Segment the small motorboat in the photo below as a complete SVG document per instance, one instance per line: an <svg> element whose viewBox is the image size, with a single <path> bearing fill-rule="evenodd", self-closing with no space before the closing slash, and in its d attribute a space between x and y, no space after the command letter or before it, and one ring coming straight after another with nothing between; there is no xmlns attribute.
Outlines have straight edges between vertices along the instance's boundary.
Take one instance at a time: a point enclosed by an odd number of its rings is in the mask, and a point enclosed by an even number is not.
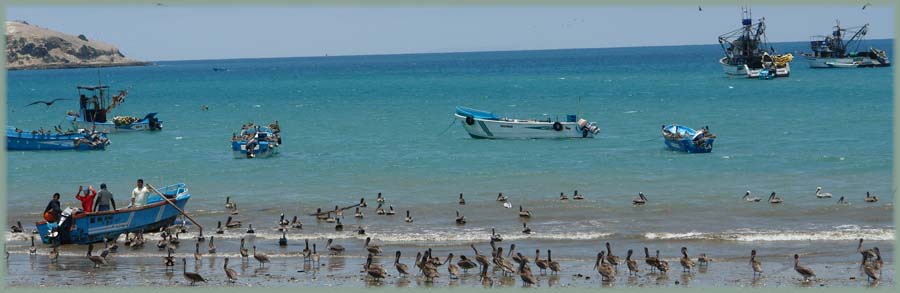
<svg viewBox="0 0 900 293"><path fill-rule="evenodd" d="M77 132L67 132L52 134L48 131L41 133L34 131L26 131L12 127L7 127L7 150L104 150L106 146L110 143L105 134L97 131L92 132L82 129Z"/></svg>
<svg viewBox="0 0 900 293"><path fill-rule="evenodd" d="M463 126L472 138L506 139L568 138L592 138L600 132L595 122L589 122L584 119L580 119L575 115L566 115L565 121L547 119L545 120L502 118L490 112L457 106L455 117L463 121Z"/></svg>
<svg viewBox="0 0 900 293"><path fill-rule="evenodd" d="M662 126L662 134L666 145L669 149L691 153L706 153L711 152L716 135L710 133L708 127L701 128L699 131L682 125L671 124Z"/></svg>
<svg viewBox="0 0 900 293"><path fill-rule="evenodd" d="M824 63L828 66L826 67L837 68L855 68L859 66L859 64L857 63L851 63L831 62L826 62Z"/></svg>
<svg viewBox="0 0 900 293"><path fill-rule="evenodd" d="M264 127L250 123L249 125L244 125L239 135L233 133L232 140L232 148L235 158L263 158L272 156L276 154L281 143L280 128L277 121L268 127Z"/></svg>

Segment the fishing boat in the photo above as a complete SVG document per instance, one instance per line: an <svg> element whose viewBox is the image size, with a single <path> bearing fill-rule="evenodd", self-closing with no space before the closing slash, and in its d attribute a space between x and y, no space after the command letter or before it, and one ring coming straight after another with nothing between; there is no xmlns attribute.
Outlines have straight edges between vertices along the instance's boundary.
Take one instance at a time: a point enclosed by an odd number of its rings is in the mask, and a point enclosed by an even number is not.
<svg viewBox="0 0 900 293"><path fill-rule="evenodd" d="M76 132L72 131L53 134L48 131L40 133L36 131L26 131L13 127L7 127L7 150L104 150L110 143L105 134L98 132L91 132L83 129Z"/></svg>
<svg viewBox="0 0 900 293"><path fill-rule="evenodd" d="M697 130L681 125L676 124L662 125L662 133L665 144L669 149L679 151L691 153L707 153L712 151L714 141L716 137L714 134L710 133L708 127Z"/></svg>
<svg viewBox="0 0 900 293"><path fill-rule="evenodd" d="M250 125L243 125L240 135L232 134L232 148L235 158L263 158L270 157L278 153L278 149L281 143L280 128L277 121L268 127Z"/></svg>
<svg viewBox="0 0 900 293"><path fill-rule="evenodd" d="M108 115L116 106L124 102L128 92L124 90L120 91L116 96L109 97L109 86L103 85L95 86L77 86L79 98L79 109L77 113L69 111L67 114L67 119L73 122L76 128L93 129L106 133L125 131L162 130L162 122L156 117L157 113L148 113L142 118L127 116L115 116L110 119Z"/></svg>
<svg viewBox="0 0 900 293"><path fill-rule="evenodd" d="M757 21L755 26L752 21L749 8L743 8L742 13L742 27L722 35L717 38L724 52L725 56L718 60L726 75L737 76L744 76L751 78L769 79L771 77L786 77L790 75L790 62L794 59L792 54L777 55L773 47L769 46L766 39L764 18Z"/></svg>
<svg viewBox="0 0 900 293"><path fill-rule="evenodd" d="M868 31L869 23L862 26L847 28L842 28L839 21L837 21L830 36L813 36L810 45L812 53L803 54L811 68L845 68L868 67L887 67L891 64L884 50L875 49L870 47L867 51L860 52L859 48ZM845 41L845 37L850 35L850 38Z"/></svg>
<svg viewBox="0 0 900 293"><path fill-rule="evenodd" d="M80 208L66 208L63 212L60 221L51 223L43 220L36 223L37 229L43 243L48 244L84 244L101 242L105 239L116 239L123 233L148 232L155 232L174 223L178 215L182 214L184 207L191 196L185 183L177 183L157 190L166 196L165 200L158 194L149 194L147 200L147 204L139 207L132 207L114 210L86 213L80 212Z"/></svg>
<svg viewBox="0 0 900 293"><path fill-rule="evenodd" d="M509 138L527 139L546 138L592 138L600 132L595 122L589 122L584 119L580 119L575 115L566 115L565 121L547 119L545 120L502 118L490 112L464 107L457 105L455 117L463 121L462 125L472 138L508 139Z"/></svg>

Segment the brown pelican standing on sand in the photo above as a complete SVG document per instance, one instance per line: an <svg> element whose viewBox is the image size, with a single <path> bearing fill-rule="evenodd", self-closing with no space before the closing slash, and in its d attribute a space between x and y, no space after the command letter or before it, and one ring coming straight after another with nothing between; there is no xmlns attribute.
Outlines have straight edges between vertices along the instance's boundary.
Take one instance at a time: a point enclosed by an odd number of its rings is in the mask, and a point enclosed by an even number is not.
<svg viewBox="0 0 900 293"><path fill-rule="evenodd" d="M867 191L866 193L865 202L870 203L878 202L878 197L873 195L869 195L871 194Z"/></svg>
<svg viewBox="0 0 900 293"><path fill-rule="evenodd" d="M629 274L635 274L635 275L639 272L637 262L631 258L633 254L633 250L629 249L627 253L626 260L626 264L629 270Z"/></svg>
<svg viewBox="0 0 900 293"><path fill-rule="evenodd" d="M461 205L465 205L466 203L464 198L463 197L463 193L461 193L460 192L459 197L458 203Z"/></svg>
<svg viewBox="0 0 900 293"><path fill-rule="evenodd" d="M455 264L452 263L453 255L454 257L453 253L450 253L444 263L447 264L448 268L449 277L452 279L459 279L460 272L459 271L459 267Z"/></svg>
<svg viewBox="0 0 900 293"><path fill-rule="evenodd" d="M364 267L368 276L370 276L376 281L383 280L387 275L387 274L383 267L376 265L371 264L373 259L372 254L369 254L367 258L366 263Z"/></svg>
<svg viewBox="0 0 900 293"><path fill-rule="evenodd" d="M474 250L475 254L475 258L478 263L484 268L488 267L490 263L490 262L487 256L483 255L480 254L474 244L471 244L470 247Z"/></svg>
<svg viewBox="0 0 900 293"><path fill-rule="evenodd" d="M49 258L51 262L54 262L58 260L59 254L57 247L58 246L53 246L50 252L49 253Z"/></svg>
<svg viewBox="0 0 900 293"><path fill-rule="evenodd" d="M318 265L319 263L320 265L320 254L317 253L317 248L315 243L313 243L313 249L311 257L311 262L312 262Z"/></svg>
<svg viewBox="0 0 900 293"><path fill-rule="evenodd" d="M742 198L743 199L746 201L751 202L760 202L761 200L760 198L756 197L751 197L751 191L748 190L744 195Z"/></svg>
<svg viewBox="0 0 900 293"><path fill-rule="evenodd" d="M225 261L223 268L226 275L227 281L233 283L237 280L238 275L236 271L228 267L229 260L228 256L227 258L226 256Z"/></svg>
<svg viewBox="0 0 900 293"><path fill-rule="evenodd" d="M253 249L253 255L255 259L259 262L260 266L264 266L264 264L270 262L269 257L263 253L259 252L257 252L256 247L254 244Z"/></svg>
<svg viewBox="0 0 900 293"><path fill-rule="evenodd" d="M36 237L32 236L30 237L31 243L31 245L29 249L29 253L31 254L35 254L37 250L37 249L35 245L34 238ZM105 243L105 238L104 241Z"/></svg>
<svg viewBox="0 0 900 293"><path fill-rule="evenodd" d="M813 270L805 266L800 265L799 262L799 255L795 253L794 258L794 269L804 278L804 282L808 282L810 278L814 277L816 276Z"/></svg>
<svg viewBox="0 0 900 293"><path fill-rule="evenodd" d="M680 263L683 269L683 272L688 271L686 272L690 273L695 264L693 260L691 260L687 253L687 248L682 246L681 251L683 256L680 260Z"/></svg>
<svg viewBox="0 0 900 293"><path fill-rule="evenodd" d="M661 272L664 274L667 273L669 266L668 262L659 258L659 250L656 250L656 254L657 264L656 268Z"/></svg>
<svg viewBox="0 0 900 293"><path fill-rule="evenodd" d="M613 265L616 271L617 271L617 267L620 262L620 258L617 256L613 255L611 250L611 246L609 242L606 242L605 244L607 251L606 256L606 260L609 264Z"/></svg>
<svg viewBox="0 0 900 293"><path fill-rule="evenodd" d="M482 268L480 276L482 283L483 287L492 287L493 283L493 281L487 273L488 269L488 267L486 266L482 266Z"/></svg>
<svg viewBox="0 0 900 293"><path fill-rule="evenodd" d="M780 198L776 196L776 192L773 191L768 199L769 203L774 204L779 204L783 202L784 201Z"/></svg>
<svg viewBox="0 0 900 293"><path fill-rule="evenodd" d="M210 237L210 241L208 244L208 253L211 254L215 254L216 252L216 247L214 244L214 236L212 236Z"/></svg>
<svg viewBox="0 0 900 293"><path fill-rule="evenodd" d="M242 258L242 260L245 259L249 259L249 252L244 246L245 241L244 238L241 238L240 243L239 252Z"/></svg>
<svg viewBox="0 0 900 293"><path fill-rule="evenodd" d="M407 265L400 262L401 251L400 253L399 249L397 252L396 250L396 256L394 265L397 270L399 275L401 276L405 275L408 276L409 274Z"/></svg>
<svg viewBox="0 0 900 293"><path fill-rule="evenodd" d="M310 262L311 260L311 254L312 252L310 248L308 239L305 239L305 247L301 252L301 253L304 257L304 262Z"/></svg>
<svg viewBox="0 0 900 293"><path fill-rule="evenodd" d="M106 259L100 256L92 255L93 245L94 244L89 244L88 247L87 258L94 263L94 268L98 268L101 265L107 265L107 263Z"/></svg>
<svg viewBox="0 0 900 293"><path fill-rule="evenodd" d="M530 269L527 265L528 261L527 260L519 263L519 267L517 272L523 282L523 285L529 286L538 284L538 281L533 275Z"/></svg>
<svg viewBox="0 0 900 293"><path fill-rule="evenodd" d="M711 258L710 258L704 253L703 253L699 255L697 262L698 266L708 266L708 263L711 262Z"/></svg>
<svg viewBox="0 0 900 293"><path fill-rule="evenodd" d="M359 207L356 207L354 217L359 219L364 218L364 214L360 211Z"/></svg>
<svg viewBox="0 0 900 293"><path fill-rule="evenodd" d="M341 245L333 244L333 239L328 238L327 243L326 242L326 247L331 253L332 254L339 254L344 252L345 248Z"/></svg>
<svg viewBox="0 0 900 293"><path fill-rule="evenodd" d="M389 207L388 212L387 210L385 214L388 215L395 215L396 213L393 208L392 205L389 205Z"/></svg>
<svg viewBox="0 0 900 293"><path fill-rule="evenodd" d="M527 227L527 223L523 223L523 229L522 233L527 234L531 234L532 232L531 228Z"/></svg>
<svg viewBox="0 0 900 293"><path fill-rule="evenodd" d="M544 274L546 273L546 269L548 268L548 262L549 261L540 259L540 250L536 249L535 261L535 265L539 268L539 273Z"/></svg>
<svg viewBox="0 0 900 293"><path fill-rule="evenodd" d="M864 273L867 275L867 279L871 282L872 281L876 281L879 279L880 275L880 269L876 267L876 265L869 263L864 263L863 268Z"/></svg>
<svg viewBox="0 0 900 293"><path fill-rule="evenodd" d="M517 263L523 262L519 254L515 254L514 256L516 244L511 244L510 247L510 249L507 254L507 257L510 257Z"/></svg>
<svg viewBox="0 0 900 293"><path fill-rule="evenodd" d="M192 286L197 282L201 282L206 283L208 282L199 274L195 272L187 272L186 269L186 258L182 258L183 262L183 275L186 280L189 281Z"/></svg>
<svg viewBox="0 0 900 293"><path fill-rule="evenodd" d="M653 269L654 271L657 266L658 262L658 258L656 257L652 257L649 255L649 251L647 247L644 247L645 255L645 263L651 267L651 272Z"/></svg>
<svg viewBox="0 0 900 293"><path fill-rule="evenodd" d="M364 246L368 252L374 255L379 255L382 253L382 249L377 245L371 244L371 238L367 236Z"/></svg>
<svg viewBox="0 0 900 293"><path fill-rule="evenodd" d="M861 267L865 265L867 259L872 258L876 255L875 254L874 249L863 249L863 243L864 239L860 238L858 243L857 252L861 254L862 258Z"/></svg>
<svg viewBox="0 0 900 293"><path fill-rule="evenodd" d="M633 199L632 201L633 205L643 205L648 201L642 192L639 192L638 198Z"/></svg>
<svg viewBox="0 0 900 293"><path fill-rule="evenodd" d="M528 210L524 210L521 204L520 206L519 213L519 217L531 218L531 212Z"/></svg>
<svg viewBox="0 0 900 293"><path fill-rule="evenodd" d="M404 220L407 223L411 223L413 222L413 218L410 216L410 212L408 209L406 212L406 216Z"/></svg>
<svg viewBox="0 0 900 293"><path fill-rule="evenodd" d="M564 201L569 199L568 196L567 196L562 192L561 191L559 198L559 200Z"/></svg>
<svg viewBox="0 0 900 293"><path fill-rule="evenodd" d="M199 250L199 246L200 246L199 242L196 242L195 245L195 251L194 255L195 261L198 261L202 259L202 255Z"/></svg>
<svg viewBox="0 0 900 293"><path fill-rule="evenodd" d="M513 273L516 271L512 268L512 264L509 261L505 259L502 253L502 247L498 247L497 249L497 253L494 257L492 261L493 261L494 265L501 269L504 275Z"/></svg>
<svg viewBox="0 0 900 293"><path fill-rule="evenodd" d="M560 272L561 268L559 263L555 261L552 260L551 250L548 249L548 253L547 251L548 256L547 260L548 266L553 274L557 274Z"/></svg>
<svg viewBox="0 0 900 293"><path fill-rule="evenodd" d="M757 253L755 249L751 251L751 255L750 262L753 272L753 277L756 278L758 274L759 275L761 276L763 272L763 269L760 261L756 259L756 257Z"/></svg>
<svg viewBox="0 0 900 293"><path fill-rule="evenodd" d="M456 214L456 218L455 220L456 224L460 225L464 225L466 222L466 221L465 217L460 215L459 211L457 209Z"/></svg>
<svg viewBox="0 0 900 293"><path fill-rule="evenodd" d="M598 253L595 265L594 267L602 277L602 281L609 282L614 278L615 274L613 266L605 262L604 251Z"/></svg>
<svg viewBox="0 0 900 293"><path fill-rule="evenodd" d="M469 259L464 255L460 255L460 260L456 264L466 272L470 269L476 268L477 264L470 259Z"/></svg>

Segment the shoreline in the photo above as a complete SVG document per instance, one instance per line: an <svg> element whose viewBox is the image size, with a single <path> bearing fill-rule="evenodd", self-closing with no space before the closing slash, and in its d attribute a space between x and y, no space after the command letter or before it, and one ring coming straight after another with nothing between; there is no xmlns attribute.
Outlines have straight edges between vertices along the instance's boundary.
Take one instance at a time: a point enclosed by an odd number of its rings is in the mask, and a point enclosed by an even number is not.
<svg viewBox="0 0 900 293"><path fill-rule="evenodd" d="M154 62L136 61L131 62L115 63L80 63L74 64L70 63L66 64L50 64L28 65L19 65L7 66L7 71L32 70L62 69L92 68L107 67L116 67L139 66L151 66L156 64Z"/></svg>

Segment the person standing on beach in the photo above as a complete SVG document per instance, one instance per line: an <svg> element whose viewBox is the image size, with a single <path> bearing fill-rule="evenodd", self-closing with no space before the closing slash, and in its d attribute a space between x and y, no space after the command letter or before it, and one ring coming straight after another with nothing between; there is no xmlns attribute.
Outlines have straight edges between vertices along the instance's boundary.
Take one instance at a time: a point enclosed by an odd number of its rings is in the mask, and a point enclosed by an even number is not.
<svg viewBox="0 0 900 293"><path fill-rule="evenodd" d="M48 222L56 222L60 217L61 211L59 199L61 194L57 193L54 193L51 200L45 209L44 214L44 219Z"/></svg>
<svg viewBox="0 0 900 293"><path fill-rule="evenodd" d="M149 191L147 187L143 185L143 180L138 178L136 188L132 191L131 204L132 207L140 207L146 204L147 195Z"/></svg>
<svg viewBox="0 0 900 293"><path fill-rule="evenodd" d="M100 186L101 190L98 194L95 205L93 211L105 211L110 210L110 203L114 211L116 208L115 202L113 198L113 194L107 190L107 185L102 182Z"/></svg>
<svg viewBox="0 0 900 293"><path fill-rule="evenodd" d="M92 186L89 186L88 190L83 190L83 186L79 186L79 189L75 196L76 199L82 202L82 208L83 212L87 213L92 212L94 204L94 200L97 194L97 193Z"/></svg>

